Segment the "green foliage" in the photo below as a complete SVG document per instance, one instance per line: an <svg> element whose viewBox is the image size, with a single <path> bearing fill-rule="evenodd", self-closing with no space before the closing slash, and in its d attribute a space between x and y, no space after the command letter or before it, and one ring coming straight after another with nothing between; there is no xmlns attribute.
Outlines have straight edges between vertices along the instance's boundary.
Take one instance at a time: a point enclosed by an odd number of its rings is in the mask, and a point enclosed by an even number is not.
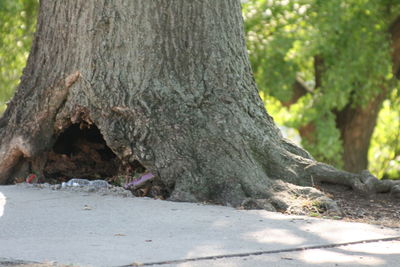
<svg viewBox="0 0 400 267"><path fill-rule="evenodd" d="M363 106L380 92L384 87L394 91L391 61L389 26L400 13L400 2L396 0L289 0L248 0L243 5L249 51L254 74L259 88L265 95L267 109L277 122L289 127L299 128L313 122L315 129L311 144L303 139L302 145L318 159L342 167L341 155L343 150L333 112L343 109L346 105ZM385 145L391 152L382 156L386 160L395 152L389 141L383 138L389 134L379 126L374 136L380 136L380 141L372 141L372 151L380 151ZM292 99L293 85L296 80L302 81L308 92L295 103L288 108L280 104ZM382 165L373 167L374 171L383 169ZM392 102L392 112L399 103ZM378 124L382 124L385 117L381 115Z"/></svg>
<svg viewBox="0 0 400 267"><path fill-rule="evenodd" d="M383 107L378 118L379 123L378 123L373 136L369 153L369 163L371 171L379 177L394 179L400 179L400 108L399 110L400 102L399 90L395 89L392 93L391 97L383 103Z"/></svg>
<svg viewBox="0 0 400 267"><path fill-rule="evenodd" d="M0 114L5 108L5 103L12 95L17 86L28 56L36 21L37 10L38 4L38 0L1 0L0 3L0 65Z"/></svg>

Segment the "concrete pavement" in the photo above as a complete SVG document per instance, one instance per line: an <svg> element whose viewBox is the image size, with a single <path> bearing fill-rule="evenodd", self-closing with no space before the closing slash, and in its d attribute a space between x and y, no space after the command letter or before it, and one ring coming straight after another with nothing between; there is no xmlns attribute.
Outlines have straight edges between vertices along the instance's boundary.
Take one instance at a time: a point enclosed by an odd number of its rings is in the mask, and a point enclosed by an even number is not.
<svg viewBox="0 0 400 267"><path fill-rule="evenodd" d="M227 207L187 203L180 203L142 198L128 198L88 193L33 188L21 185L0 186L0 266L16 266L19 261L46 263L50 265L54 263L78 266L126 266L132 264L142 264L149 266L333 266L400 266L400 229L391 229L372 225L287 215L257 210L250 211L238 210Z"/></svg>

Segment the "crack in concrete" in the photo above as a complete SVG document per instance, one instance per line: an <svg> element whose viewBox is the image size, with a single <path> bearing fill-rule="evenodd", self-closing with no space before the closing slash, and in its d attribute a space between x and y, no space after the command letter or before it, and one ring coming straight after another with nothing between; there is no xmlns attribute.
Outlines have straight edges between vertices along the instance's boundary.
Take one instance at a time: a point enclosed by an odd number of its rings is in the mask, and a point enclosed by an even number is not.
<svg viewBox="0 0 400 267"><path fill-rule="evenodd" d="M27 261L14 259L6 258L0 258L0 267L4 267L19 266L24 266L36 264L40 264L41 263L31 261Z"/></svg>
<svg viewBox="0 0 400 267"><path fill-rule="evenodd" d="M281 253L294 252L317 249L322 249L335 248L345 246L360 244L374 243L381 242L400 241L400 236L393 237L376 239L363 240L350 242L319 245L275 250L265 251L260 251L241 253L228 254L209 256L190 258L183 259L152 262L143 263L135 262L127 265L117 266L120 267L151 266L155 266L171 264L176 264L190 262L195 262L207 260L212 260L233 258L240 257L256 256L270 254L277 254ZM40 267L55 266L64 266L66 265L55 263L44 263L7 258L0 258L0 267L23 266L32 266L32 265Z"/></svg>
<svg viewBox="0 0 400 267"><path fill-rule="evenodd" d="M374 239L355 241L342 243L338 243L321 245L309 246L294 248L284 249L265 251L261 251L241 253L228 254L209 256L190 258L174 260L162 261L157 262L137 263L132 263L127 265L119 266L117 267L124 267L147 266L151 266L172 264L176 264L190 262L209 260L213 260L231 258L239 257L256 256L268 254L274 254L290 252L295 252L308 250L334 248L344 246L360 244L374 243L379 242L400 241L400 235L395 237L383 238L378 239Z"/></svg>

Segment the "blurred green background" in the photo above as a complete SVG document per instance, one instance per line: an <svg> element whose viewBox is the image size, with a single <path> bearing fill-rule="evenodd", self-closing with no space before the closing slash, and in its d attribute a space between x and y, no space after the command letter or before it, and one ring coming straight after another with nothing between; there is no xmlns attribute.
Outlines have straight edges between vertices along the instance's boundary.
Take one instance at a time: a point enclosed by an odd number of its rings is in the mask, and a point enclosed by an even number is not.
<svg viewBox="0 0 400 267"><path fill-rule="evenodd" d="M260 93L265 102L268 111L279 125L295 128L303 131L301 144L317 159L344 168L343 155L344 149L340 131L338 127L338 114L347 109L368 109L368 105L385 90L386 92L383 99L368 151L368 167L378 178L400 179L400 103L398 78L393 71L393 62L400 59L392 57L392 39L390 28L400 15L400 1L395 0L248 0L242 1L248 48L253 69ZM354 129L354 131L362 131L365 129ZM293 90L297 86L302 90Z"/></svg>
<svg viewBox="0 0 400 267"><path fill-rule="evenodd" d="M35 27L38 5L38 0L0 0L0 112L3 112L5 108L5 102L11 98L18 84L23 69L26 63Z"/></svg>
<svg viewBox="0 0 400 267"><path fill-rule="evenodd" d="M302 145L317 159L343 168L343 141L337 125L336 115L347 107L365 107L385 89L385 94L368 151L368 168L379 178L400 179L400 96L399 83L393 70L392 43L389 28L400 15L400 1L394 0L242 0L249 54L257 84L268 111L278 124L289 130L289 135L300 140ZM17 86L28 55L34 32L39 0L0 0L0 114L6 107L6 103L11 97ZM302 137L297 129L304 130L312 124L312 131ZM300 86L303 90L301 94L296 94L294 86Z"/></svg>

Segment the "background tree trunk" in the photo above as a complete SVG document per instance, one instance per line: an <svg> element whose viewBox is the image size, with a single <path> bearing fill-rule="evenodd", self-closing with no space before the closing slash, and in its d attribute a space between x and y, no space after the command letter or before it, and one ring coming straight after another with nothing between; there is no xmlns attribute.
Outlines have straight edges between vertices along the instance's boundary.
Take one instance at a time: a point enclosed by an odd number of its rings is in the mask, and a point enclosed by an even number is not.
<svg viewBox="0 0 400 267"><path fill-rule="evenodd" d="M337 128L341 131L341 140L343 144L343 152L342 157L345 171L356 173L368 169L368 152L373 132L375 128L379 112L382 106L383 101L387 98L387 92L386 88L382 88L382 92L370 100L364 107L360 106L355 107L351 102L343 109L335 112ZM392 43L392 57L393 67L392 71L394 76L400 78L400 17L397 17L388 30ZM289 106L295 103L302 96L310 92L305 85L298 81L293 84L293 96L291 100L281 104L285 106ZM315 82L315 89L320 87L324 69L323 59L319 56L314 56ZM300 135L311 144L315 144L317 141L314 136L315 131L315 127L313 123L309 123L299 129Z"/></svg>
<svg viewBox="0 0 400 267"><path fill-rule="evenodd" d="M344 148L343 158L344 164L344 169L351 172L358 172L368 168L368 150L379 112L382 106L383 101L387 98L387 92L386 88L382 88L382 92L375 97L364 107L352 107L351 103L342 110L336 113L337 121L337 126L340 130ZM399 69L400 59L400 16L391 25L388 31L391 37L392 45L392 57L393 67L392 72L395 77L399 77L400 73Z"/></svg>
<svg viewBox="0 0 400 267"><path fill-rule="evenodd" d="M342 158L344 163L344 169L354 173L359 172L368 168L368 152L373 132L375 128L379 112L383 102L386 97L386 90L382 89L382 93L381 93L370 101L365 107L352 107L351 103L347 105L344 109L335 113L337 126L341 133L341 138L343 142L343 154Z"/></svg>
<svg viewBox="0 0 400 267"><path fill-rule="evenodd" d="M132 172L138 165L154 174L173 200L190 201L208 201L237 206L249 199L268 199L278 207L282 201L275 192L288 191L290 186L278 180L300 185L310 185L321 180L346 184L360 190L368 189L368 175L356 175L336 170L330 166L314 161L308 153L284 139L265 110L252 76L244 40L240 1L235 0L207 1L96 1L78 0L74 1L41 1L37 31L27 66L18 89L0 122L0 183L11 182L14 177L32 172L56 176L58 171L69 177L74 177L74 147L78 147L94 159L90 164L111 164L104 168L97 167L87 170L110 176L122 172ZM316 196L324 198L317 190L296 188L291 191L311 192ZM54 162L64 162L68 159L71 166L59 166L57 171L51 167ZM384 190L391 190L387 185Z"/></svg>

